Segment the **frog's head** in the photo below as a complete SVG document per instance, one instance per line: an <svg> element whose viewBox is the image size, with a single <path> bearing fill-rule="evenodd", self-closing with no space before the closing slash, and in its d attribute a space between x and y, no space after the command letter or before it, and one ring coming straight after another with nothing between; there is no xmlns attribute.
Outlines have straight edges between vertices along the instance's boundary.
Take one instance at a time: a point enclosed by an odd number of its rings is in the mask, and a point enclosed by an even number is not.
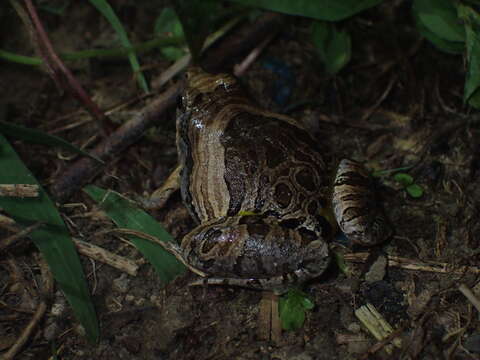
<svg viewBox="0 0 480 360"><path fill-rule="evenodd" d="M194 106L204 98L208 95L218 90L231 92L230 91L237 87L237 80L232 76L226 73L212 74L206 72L198 66L190 66L186 72L185 78L186 80L185 89L183 97L183 106L188 108Z"/></svg>

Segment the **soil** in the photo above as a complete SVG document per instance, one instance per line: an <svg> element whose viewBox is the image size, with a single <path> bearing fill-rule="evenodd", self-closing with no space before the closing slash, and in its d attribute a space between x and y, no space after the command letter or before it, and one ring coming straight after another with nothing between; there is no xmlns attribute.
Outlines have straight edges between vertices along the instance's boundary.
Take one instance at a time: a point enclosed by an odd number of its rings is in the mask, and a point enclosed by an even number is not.
<svg viewBox="0 0 480 360"><path fill-rule="evenodd" d="M478 292L480 187L476 184L480 171L479 145L480 131L477 113L462 102L465 71L462 57L444 54L419 36L410 20L409 2L389 2L340 24L352 34L352 60L335 78L327 74L309 37L310 20L292 18L242 76L243 85L263 107L305 120L324 151L325 159L332 165L345 156L362 162L372 171L403 168L425 192L415 199L393 177L394 172L386 172L376 177L378 192L396 234L386 243L374 248L354 247L339 236L330 246L346 262L336 261L323 276L307 284L304 290L316 304L313 310L307 312L304 327L295 331L284 331L280 341L261 340L258 334L260 292L235 287L188 287L196 275L189 273L165 286L136 249L107 231L115 226L99 214L95 203L80 191L59 207L74 237L93 243L142 265L136 277L81 256L100 322L101 338L97 345L88 344L60 290L55 291L47 312L16 359L48 359L54 348L61 359L384 359L480 359L480 336L478 311L459 290L460 283ZM87 149L101 139L100 127L74 98L55 84L45 69L4 62L0 68L1 105L6 111L5 120L57 135ZM140 141L119 154L90 183L116 191L128 197L149 194L163 182L176 165L175 130L175 109L171 109ZM0 355L12 345L28 323L42 298L37 250L27 239L0 255ZM114 31L88 2L71 2L62 15L39 12L57 52L117 46ZM71 61L66 64L100 109L113 109L140 94L126 58ZM35 145L9 138L22 160L47 189L75 162L75 156L57 148ZM163 1L144 4L121 0L114 8L133 42L149 40ZM162 210L151 213L179 240L195 226L176 193ZM354 311L369 302L394 329L395 346L375 339L360 323ZM3 48L20 54L34 54L28 35L14 11L8 8L8 20L0 26L18 30L11 37L3 36ZM158 78L171 63L155 50L140 56L149 80ZM153 95L112 112L109 118L116 124L129 119L153 99ZM12 234L3 228L0 233L3 239Z"/></svg>

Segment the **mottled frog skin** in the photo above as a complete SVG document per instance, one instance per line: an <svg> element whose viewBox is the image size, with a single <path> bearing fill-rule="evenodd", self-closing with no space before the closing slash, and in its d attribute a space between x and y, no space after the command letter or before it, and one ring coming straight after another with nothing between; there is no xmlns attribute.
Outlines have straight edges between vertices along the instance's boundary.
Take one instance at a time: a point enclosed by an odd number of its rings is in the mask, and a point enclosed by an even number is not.
<svg viewBox="0 0 480 360"><path fill-rule="evenodd" d="M207 283L236 285L282 292L291 286L321 275L329 264L328 242L338 226L355 242L370 245L379 243L390 235L383 213L376 204L368 175L361 165L350 160L342 160L333 183L316 142L299 122L288 117L262 110L245 96L236 80L228 74L212 75L192 67L187 73L186 87L177 117L177 143L181 173L180 187L183 200L191 215L199 225L184 237L178 252L189 266L205 274Z"/></svg>

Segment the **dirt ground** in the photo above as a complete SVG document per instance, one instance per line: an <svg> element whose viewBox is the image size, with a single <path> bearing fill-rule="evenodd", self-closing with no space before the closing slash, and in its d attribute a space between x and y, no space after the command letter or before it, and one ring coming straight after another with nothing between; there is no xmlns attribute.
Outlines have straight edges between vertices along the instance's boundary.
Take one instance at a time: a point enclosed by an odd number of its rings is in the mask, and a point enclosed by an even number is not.
<svg viewBox="0 0 480 360"><path fill-rule="evenodd" d="M424 190L423 196L414 200L389 172L376 178L378 191L396 234L386 243L371 249L351 247L338 238L331 248L346 258L347 273L334 263L322 277L308 284L305 290L315 302L315 308L308 312L303 329L283 333L280 343L261 340L258 335L259 291L216 286L206 288L186 286L195 276L190 273L165 286L133 246L105 230L114 228L87 196L80 191L59 207L73 235L142 264L136 278L82 256L82 261L100 321L101 339L95 347L86 341L62 294L57 290L44 317L17 359L48 359L55 348L61 359L362 359L480 359L479 312L459 290L459 284L480 293L479 274L480 189L476 183L480 172L479 123L476 112L462 103L465 70L462 57L444 54L419 37L410 20L409 3L397 3L393 11L386 6L370 10L342 24L352 33L352 61L333 79L326 75L308 35L309 20L291 18L240 80L263 107L303 119L310 127L330 164L346 156L363 162L371 171L404 168ZM67 92L59 90L45 71L2 61L0 68L0 101L7 110L6 120L60 136L87 149L100 140L98 125ZM91 183L133 197L150 193L164 181L176 163L174 107L165 116L138 142L116 156ZM39 276L37 249L27 240L20 245L0 254L0 355L9 348L29 321L41 298L36 282ZM39 12L58 52L113 46L114 32L95 9L84 2L72 2L62 16ZM101 109L112 109L139 94L126 59L67 62L74 74ZM10 140L26 165L48 189L76 159L64 150ZM115 7L133 42L147 40L160 9L123 0ZM379 342L361 326L353 311L370 302L394 329L397 347ZM178 240L194 226L177 193L162 211L151 212ZM22 54L32 54L31 42L14 12L3 26L16 29L14 36L2 36L3 48ZM155 51L140 56L151 80L159 77L170 63ZM153 99L149 97L110 113L115 125L127 120ZM12 286L12 268L19 269L27 287ZM0 229L2 239L10 233Z"/></svg>

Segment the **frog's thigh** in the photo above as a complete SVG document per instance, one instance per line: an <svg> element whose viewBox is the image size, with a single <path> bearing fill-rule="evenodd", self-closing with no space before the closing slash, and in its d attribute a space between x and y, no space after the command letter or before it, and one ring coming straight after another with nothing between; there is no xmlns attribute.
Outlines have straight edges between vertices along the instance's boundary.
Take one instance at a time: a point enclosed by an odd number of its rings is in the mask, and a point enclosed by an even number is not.
<svg viewBox="0 0 480 360"><path fill-rule="evenodd" d="M200 225L185 237L182 242L182 246L185 260L194 267L214 278L210 282L209 278L206 283L236 285L254 288L275 289L288 283L300 283L306 280L320 275L327 268L329 260L327 243L320 239L304 239L298 231L281 226L274 220L260 216L242 216L238 215L208 222Z"/></svg>
<svg viewBox="0 0 480 360"><path fill-rule="evenodd" d="M169 176L163 185L159 188L153 192L149 199L142 200L142 204L144 208L149 209L159 209L163 207L168 200L172 194L180 188L180 175L182 167L179 163L175 169Z"/></svg>
<svg viewBox="0 0 480 360"><path fill-rule="evenodd" d="M332 203L335 216L340 228L350 240L363 245L374 245L380 243L390 237L392 232L385 216L382 208L377 200L372 181L367 171L360 163L347 159L343 159L339 164L334 182Z"/></svg>

